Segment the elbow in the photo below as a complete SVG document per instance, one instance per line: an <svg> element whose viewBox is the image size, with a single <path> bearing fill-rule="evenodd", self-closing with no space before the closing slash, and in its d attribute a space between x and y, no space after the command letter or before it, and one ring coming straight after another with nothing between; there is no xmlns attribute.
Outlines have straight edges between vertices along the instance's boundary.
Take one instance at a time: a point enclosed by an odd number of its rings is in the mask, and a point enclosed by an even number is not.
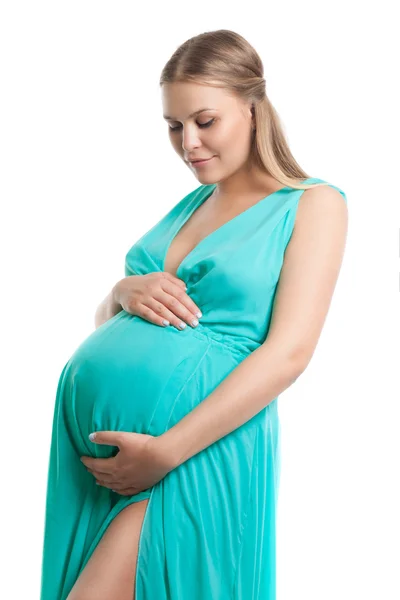
<svg viewBox="0 0 400 600"><path fill-rule="evenodd" d="M287 362L290 366L290 369L294 376L295 380L305 371L307 367L310 362L314 352L303 348L295 348L287 352Z"/></svg>
<svg viewBox="0 0 400 600"><path fill-rule="evenodd" d="M267 338L260 350L263 356L263 361L270 361L278 367L280 371L284 373L284 377L293 382L305 371L311 360L314 350L304 346L284 343L281 338L279 341Z"/></svg>

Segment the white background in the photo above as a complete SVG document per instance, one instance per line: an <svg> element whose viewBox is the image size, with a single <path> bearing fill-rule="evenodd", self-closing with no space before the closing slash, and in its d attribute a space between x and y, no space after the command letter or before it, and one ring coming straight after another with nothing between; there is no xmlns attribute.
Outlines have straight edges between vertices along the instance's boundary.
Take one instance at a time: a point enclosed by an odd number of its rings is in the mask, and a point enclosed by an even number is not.
<svg viewBox="0 0 400 600"><path fill-rule="evenodd" d="M3 552L0 597L9 599L39 598L40 572L48 459L56 388L61 369L77 346L93 331L96 308L124 273L124 258L131 245L199 183L172 149L163 117L158 80L162 67L176 48L194 34L222 28L239 32L257 49L264 63L267 93L281 116L293 155L306 172L337 185L348 195L349 231L345 257L326 324L310 366L293 386L280 396L279 409L282 431L282 470L279 503L278 540L278 600L378 600L400 598L399 569L399 331L399 96L395 96L397 25L386 1L381 3L293 1L243 3L219 2L186 3L80 2L8 2L0 5L1 110L0 163L2 304L1 309L2 389L1 548Z"/></svg>

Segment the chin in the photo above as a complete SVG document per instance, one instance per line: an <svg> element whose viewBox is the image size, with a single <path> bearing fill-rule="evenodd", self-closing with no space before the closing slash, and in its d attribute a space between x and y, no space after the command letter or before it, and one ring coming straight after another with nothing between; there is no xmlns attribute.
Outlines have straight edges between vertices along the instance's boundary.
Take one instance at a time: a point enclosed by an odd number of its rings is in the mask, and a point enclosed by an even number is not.
<svg viewBox="0 0 400 600"><path fill-rule="evenodd" d="M203 184L212 184L219 180L219 178L216 172L216 169L207 169L201 170L200 168L197 172L194 168L189 167L196 179Z"/></svg>
<svg viewBox="0 0 400 600"><path fill-rule="evenodd" d="M213 177L212 175L200 174L194 173L194 174L196 178L201 184L206 185L210 185L216 183L218 180L215 175Z"/></svg>

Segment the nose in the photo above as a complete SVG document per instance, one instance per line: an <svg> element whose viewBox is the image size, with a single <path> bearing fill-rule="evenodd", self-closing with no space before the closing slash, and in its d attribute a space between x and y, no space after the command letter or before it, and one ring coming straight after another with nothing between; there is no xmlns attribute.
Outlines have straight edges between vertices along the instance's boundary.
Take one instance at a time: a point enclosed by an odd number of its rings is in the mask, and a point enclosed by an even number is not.
<svg viewBox="0 0 400 600"><path fill-rule="evenodd" d="M195 127L187 127L183 126L182 133L182 148L185 153L190 153L192 150L201 146L201 142L199 138L198 132Z"/></svg>

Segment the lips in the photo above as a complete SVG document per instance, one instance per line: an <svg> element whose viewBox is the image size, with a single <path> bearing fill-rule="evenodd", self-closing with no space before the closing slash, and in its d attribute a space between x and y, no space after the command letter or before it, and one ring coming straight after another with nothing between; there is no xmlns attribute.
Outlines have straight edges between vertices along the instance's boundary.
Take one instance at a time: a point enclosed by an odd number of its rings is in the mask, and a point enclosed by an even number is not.
<svg viewBox="0 0 400 600"><path fill-rule="evenodd" d="M211 158L199 159L188 161L193 165L199 164L201 163L205 163L212 159L214 157L209 157Z"/></svg>

